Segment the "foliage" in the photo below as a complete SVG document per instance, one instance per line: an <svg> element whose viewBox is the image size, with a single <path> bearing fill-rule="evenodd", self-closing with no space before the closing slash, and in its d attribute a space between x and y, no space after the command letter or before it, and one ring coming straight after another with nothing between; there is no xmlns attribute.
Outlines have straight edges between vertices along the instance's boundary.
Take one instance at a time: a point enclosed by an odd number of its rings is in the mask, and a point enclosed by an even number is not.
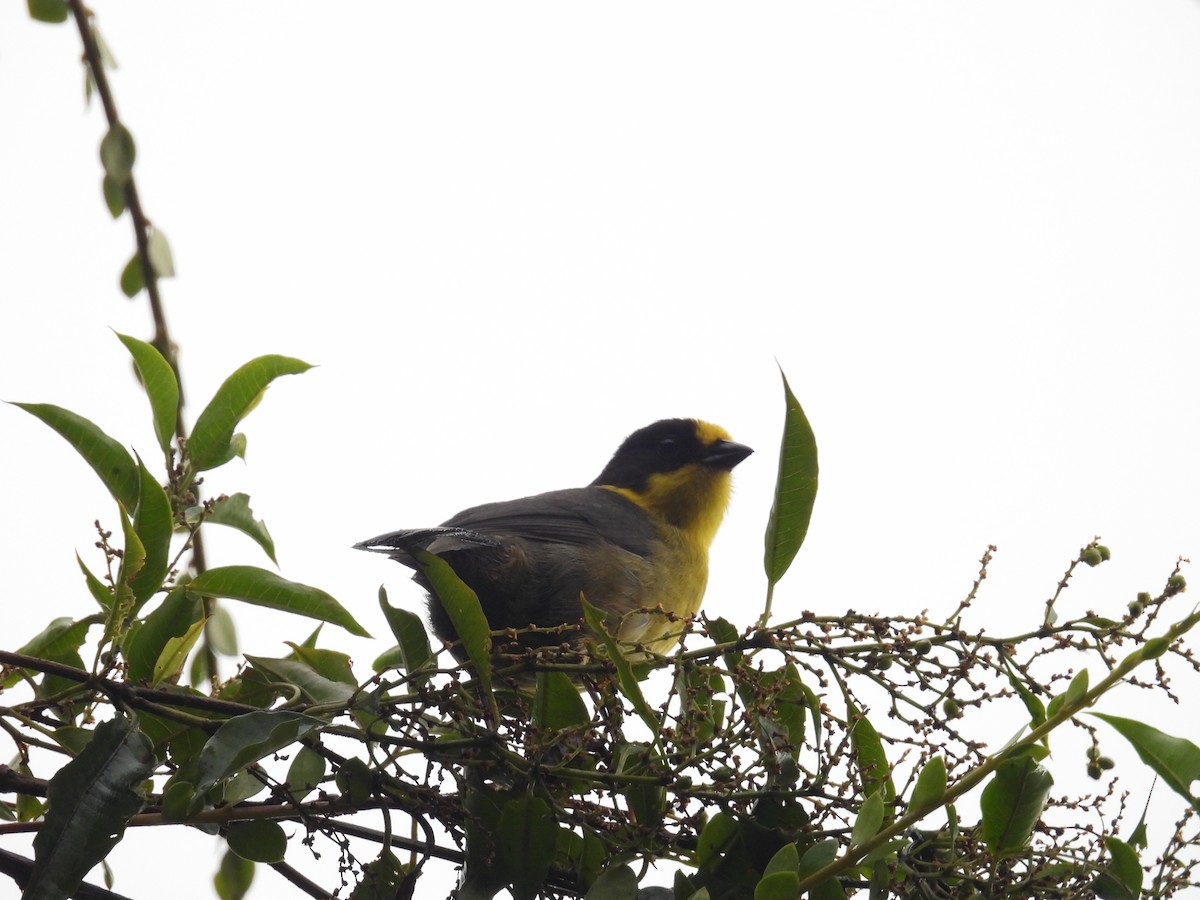
<svg viewBox="0 0 1200 900"><path fill-rule="evenodd" d="M98 528L100 560L79 560L84 589L97 609L89 617L55 619L17 650L0 649L0 685L17 696L0 709L0 723L16 751L11 766L0 767L0 835L36 830L35 860L6 864L29 898L68 897L120 839L135 840L141 826L199 827L221 835L228 847L213 881L218 897L241 897L261 865L269 865L309 896L410 897L431 859L462 867L458 896L635 898L653 860L679 863L670 895L677 898L1002 897L1167 897L1193 886L1200 747L1139 720L1089 712L1120 684L1172 694L1167 665L1193 679L1198 667L1183 639L1200 615L1178 606L1186 584L1180 565L1117 614L1058 620L1055 602L1083 564L1096 568L1111 555L1096 539L1080 549L1033 628L999 636L971 630L967 621L995 549L984 552L975 584L949 617L803 613L789 622L769 623L770 597L807 533L817 487L817 452L811 427L787 383L777 499L765 535L768 595L761 620L742 628L722 619L685 621L679 651L665 657L619 643L587 606L593 638L583 646L521 650L507 633L489 633L473 593L436 559L418 559L464 636L466 664L433 649L419 617L378 599L395 641L368 672L355 671L348 655L299 635L286 658L247 657L235 676L218 682L216 658L236 645L222 599L367 633L330 594L251 565L206 566L202 538L213 526L240 529L274 562L274 541L242 492L202 499L198 485L247 446L237 428L273 381L309 368L288 356L261 356L231 374L187 430L171 342L159 309L153 343L120 334L147 395L161 462L152 466L88 418L49 404L16 404L63 436L97 475L114 501ZM130 211L139 247L120 284L155 301L159 279L172 271L164 236L146 223L136 199L134 136L115 117L97 31L79 2L29 1L30 14L47 22L75 18L84 39L90 82L104 99L110 127L101 147L104 197L115 217ZM1100 741L1127 740L1183 809L1166 845L1149 854L1145 816L1132 826ZM1084 767L1106 789L1083 797L1056 790L1051 752L1074 729L1090 739ZM320 855L324 841L336 852L340 885L316 886L295 868L303 857ZM989 721L1020 721L1021 731L997 750L986 742Z"/></svg>

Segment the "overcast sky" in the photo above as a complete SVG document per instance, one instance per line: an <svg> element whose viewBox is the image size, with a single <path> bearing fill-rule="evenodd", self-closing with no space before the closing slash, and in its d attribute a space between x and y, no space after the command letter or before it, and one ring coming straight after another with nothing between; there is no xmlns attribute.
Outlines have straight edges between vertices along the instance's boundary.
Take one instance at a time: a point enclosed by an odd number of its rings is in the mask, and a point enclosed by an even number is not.
<svg viewBox="0 0 1200 900"><path fill-rule="evenodd" d="M778 362L808 413L821 447L821 489L808 542L775 597L780 620L804 610L947 614L968 590L986 545L1000 548L971 626L1017 633L1037 624L1044 601L1079 546L1102 534L1114 560L1079 577L1061 607L1118 616L1137 590L1159 590L1177 556L1200 553L1197 333L1200 325L1200 4L1194 0L967 3L252 4L222 5L96 0L99 25L121 67L112 78L120 113L138 141L136 176L147 213L172 241L179 278L162 285L171 329L181 349L189 422L230 370L261 353L293 354L321 367L277 383L246 425L248 457L209 476L208 493L246 491L275 536L282 575L328 589L376 635L387 634L374 594L385 581L396 603L421 606L401 567L349 550L353 542L391 529L436 524L465 505L590 482L626 433L663 416L714 420L759 451L736 471L736 495L715 549L706 611L749 624L762 604L761 540L771 497L782 414ZM78 35L69 27L31 23L17 2L0 5L0 299L0 398L66 405L153 458L147 408L111 329L149 339L148 304L121 296L116 280L134 245L127 219L112 223L99 195L101 110L84 108ZM92 520L116 523L112 501L61 439L18 409L0 410L6 648L19 646L53 617L92 611L72 555L96 563ZM208 837L171 834L128 841L117 853L118 890L139 896L136 868L147 846L197 883L177 897L206 897L217 850ZM236 608L244 651L281 656L309 623ZM212 542L211 562L268 564L251 543L233 534ZM362 673L383 645L326 631L326 645L350 650ZM1128 691L1126 701L1185 722L1159 702ZM272 896L276 876L262 871L257 897ZM1060 765L1082 771L1081 750Z"/></svg>

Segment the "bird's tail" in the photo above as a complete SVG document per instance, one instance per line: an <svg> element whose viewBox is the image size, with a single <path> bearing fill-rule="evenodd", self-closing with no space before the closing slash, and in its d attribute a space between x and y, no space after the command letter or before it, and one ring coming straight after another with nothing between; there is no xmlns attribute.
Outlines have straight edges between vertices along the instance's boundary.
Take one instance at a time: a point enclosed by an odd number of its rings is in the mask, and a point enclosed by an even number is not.
<svg viewBox="0 0 1200 900"><path fill-rule="evenodd" d="M499 547L502 543L491 537L468 529L450 527L403 530L389 533L354 544L355 549L388 554L393 559L411 567L416 567L411 555L412 550L427 550L436 554L452 549L459 549L466 545L488 547Z"/></svg>

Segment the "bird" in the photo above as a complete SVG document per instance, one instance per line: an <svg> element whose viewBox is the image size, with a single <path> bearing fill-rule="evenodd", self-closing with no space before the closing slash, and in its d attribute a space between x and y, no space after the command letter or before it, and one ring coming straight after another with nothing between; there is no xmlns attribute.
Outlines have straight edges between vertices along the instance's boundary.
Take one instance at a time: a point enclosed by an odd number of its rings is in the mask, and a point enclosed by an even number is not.
<svg viewBox="0 0 1200 900"><path fill-rule="evenodd" d="M437 527L395 531L357 543L354 548L384 554L414 570L413 579L426 590L432 628L461 662L465 657L453 625L412 553L421 549L442 559L476 594L492 631L531 629L517 635L517 645L526 648L577 642L584 636L582 597L605 613L604 629L621 641L651 652L666 653L678 642L681 630L676 618L695 614L704 595L708 574L708 552L731 498L731 470L753 453L751 447L735 442L722 427L697 419L675 418L657 421L628 435L596 479L585 487L556 490L514 500L488 503L461 511Z"/></svg>

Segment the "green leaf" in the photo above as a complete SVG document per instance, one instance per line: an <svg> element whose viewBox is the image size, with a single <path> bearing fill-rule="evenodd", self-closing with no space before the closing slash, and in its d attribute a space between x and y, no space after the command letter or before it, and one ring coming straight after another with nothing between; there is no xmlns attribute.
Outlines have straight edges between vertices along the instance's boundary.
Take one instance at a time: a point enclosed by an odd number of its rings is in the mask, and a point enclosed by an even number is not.
<svg viewBox="0 0 1200 900"><path fill-rule="evenodd" d="M329 622L344 628L352 634L364 637L371 637L334 598L319 589L287 580L267 570L249 566L228 566L210 569L202 573L188 585L189 589L204 596L227 598Z"/></svg>
<svg viewBox="0 0 1200 900"><path fill-rule="evenodd" d="M800 878L795 871L781 872L783 871L765 875L755 887L754 900L795 900L799 893Z"/></svg>
<svg viewBox="0 0 1200 900"><path fill-rule="evenodd" d="M135 252L123 268L119 280L119 285L122 291L128 298L132 298L145 288L145 275L139 254Z"/></svg>
<svg viewBox="0 0 1200 900"><path fill-rule="evenodd" d="M198 795L207 792L220 780L229 776L253 762L295 743L305 735L327 724L320 719L284 710L265 710L247 713L225 721L206 743L199 757L195 784Z"/></svg>
<svg viewBox="0 0 1200 900"><path fill-rule="evenodd" d="M156 228L149 232L147 240L147 253L152 269L157 277L162 278L174 277L175 273L173 258L168 240L162 231Z"/></svg>
<svg viewBox="0 0 1200 900"><path fill-rule="evenodd" d="M851 837L851 844L857 847L874 836L882 826L885 814L883 799L879 791L875 791L868 796L861 806L853 827Z"/></svg>
<svg viewBox="0 0 1200 900"><path fill-rule="evenodd" d="M532 714L534 725L541 729L552 731L587 725L591 718L575 683L563 672L541 671L536 673L536 686Z"/></svg>
<svg viewBox="0 0 1200 900"><path fill-rule="evenodd" d="M133 528L143 548L145 556L141 568L129 581L135 601L134 610L140 609L143 604L161 588L170 568L170 545L174 528L174 521L169 498L161 486L139 458L138 463L140 487L140 499L134 515Z"/></svg>
<svg viewBox="0 0 1200 900"><path fill-rule="evenodd" d="M414 887L421 870L420 864L402 864L390 850L385 850L381 855L364 866L362 877L348 900L406 900L414 895Z"/></svg>
<svg viewBox="0 0 1200 900"><path fill-rule="evenodd" d="M638 885L637 876L628 865L612 865L594 882L583 900L637 900L638 892Z"/></svg>
<svg viewBox="0 0 1200 900"><path fill-rule="evenodd" d="M142 570L146 560L146 550L124 508L119 510L122 525L124 544L117 582L117 597L123 596L123 589L131 586L133 581Z"/></svg>
<svg viewBox="0 0 1200 900"><path fill-rule="evenodd" d="M27 0L27 7L32 20L55 24L67 21L69 14L69 8L66 0Z"/></svg>
<svg viewBox="0 0 1200 900"><path fill-rule="evenodd" d="M214 651L225 656L232 657L239 656L236 627L232 617L224 605L217 605L208 620L205 632L209 645Z"/></svg>
<svg viewBox="0 0 1200 900"><path fill-rule="evenodd" d="M160 605L143 620L141 627L131 634L125 645L124 654L127 661L129 679L137 683L149 683L154 677L156 666L169 641L185 635L195 624L202 623L203 606L198 595L183 588L176 588L170 592Z"/></svg>
<svg viewBox="0 0 1200 900"><path fill-rule="evenodd" d="M935 756L926 763L919 774L909 802L909 810L922 810L935 808L941 801L947 787L947 772L944 760L941 756Z"/></svg>
<svg viewBox="0 0 1200 900"><path fill-rule="evenodd" d="M806 536L818 488L818 456L814 433L799 403L793 394L782 371L786 410L775 495L766 532L764 565L769 584L772 588L787 571Z"/></svg>
<svg viewBox="0 0 1200 900"><path fill-rule="evenodd" d="M252 884L255 871L255 864L238 856L230 850L223 855L217 873L212 881L219 900L243 900Z"/></svg>
<svg viewBox="0 0 1200 900"><path fill-rule="evenodd" d="M848 703L848 718L852 723L851 746L863 786L863 794L867 795L877 790L883 791L883 800L890 802L895 798L895 789L882 740L874 727L860 710L851 703Z"/></svg>
<svg viewBox="0 0 1200 900"><path fill-rule="evenodd" d="M269 355L254 359L239 368L224 382L199 416L187 443L189 458L196 471L206 471L217 467L232 458L234 431L238 423L253 410L272 381L281 376L303 373L312 367L308 364L296 359L275 355Z"/></svg>
<svg viewBox="0 0 1200 900"><path fill-rule="evenodd" d="M246 659L253 664L255 668L270 675L271 680L294 685L310 702L322 704L344 704L348 702L355 689L353 684L348 685L339 680L330 679L318 672L306 661L299 659L279 658L275 659L256 656L247 654Z"/></svg>
<svg viewBox="0 0 1200 900"><path fill-rule="evenodd" d="M273 540L267 529L264 521L255 519L249 504L249 496L244 493L237 493L230 496L218 498L213 504L211 513L207 516L207 521L226 526L242 532L258 543L272 561L277 564Z"/></svg>
<svg viewBox="0 0 1200 900"><path fill-rule="evenodd" d="M90 593L101 608L107 612L111 609L114 599L111 587L98 579L87 567L77 553L76 558L78 564L85 577L85 582Z"/></svg>
<svg viewBox="0 0 1200 900"><path fill-rule="evenodd" d="M1030 716L1031 728L1036 728L1046 721L1046 712L1045 707L1041 700L1030 691L1021 677L1009 668L1008 673L1010 682L1020 697Z"/></svg>
<svg viewBox="0 0 1200 900"><path fill-rule="evenodd" d="M381 585L378 595L380 607L391 630L398 643L398 649L404 670L411 674L425 667L433 658L428 636L421 618L410 611L390 606L385 589Z"/></svg>
<svg viewBox="0 0 1200 900"><path fill-rule="evenodd" d="M666 795L664 783L635 783L624 788L625 797L634 820L638 825L653 828L661 823L666 807ZM657 775L654 760L662 761L655 745L639 742L629 742L621 746L617 753L617 773L628 775Z"/></svg>
<svg viewBox="0 0 1200 900"><path fill-rule="evenodd" d="M106 857L122 837L128 820L142 808L141 786L153 771L154 759L150 741L125 718L118 717L97 725L92 740L81 753L56 773L48 785L49 806L44 825L34 839L35 861L22 900L60 900L73 894L89 871Z"/></svg>
<svg viewBox="0 0 1200 900"><path fill-rule="evenodd" d="M320 786L326 771L326 761L323 755L306 746L300 748L289 766L286 781L291 800L298 802Z"/></svg>
<svg viewBox="0 0 1200 900"><path fill-rule="evenodd" d="M497 841L498 851L508 870L512 883L511 889L514 900L533 900L541 894L543 886L553 860L558 828L545 801L536 797L527 796L514 799L505 804L499 818Z"/></svg>
<svg viewBox="0 0 1200 900"><path fill-rule="evenodd" d="M115 219L121 216L127 207L126 187L105 174L102 180L102 192L105 204L111 216Z"/></svg>
<svg viewBox="0 0 1200 900"><path fill-rule="evenodd" d="M1047 717L1053 717L1064 707L1073 708L1077 706L1087 692L1089 680L1088 671L1084 669L1077 673L1063 693L1053 697L1047 707Z"/></svg>
<svg viewBox="0 0 1200 900"><path fill-rule="evenodd" d="M368 801L375 789L374 776L370 768L362 759L355 757L347 760L339 766L335 776L335 784L346 800L355 805L360 805Z"/></svg>
<svg viewBox="0 0 1200 900"><path fill-rule="evenodd" d="M801 857L798 869L798 873L801 879L806 878L833 862L836 857L838 849L838 841L834 837L819 842L808 849Z"/></svg>
<svg viewBox="0 0 1200 900"><path fill-rule="evenodd" d="M46 660L57 661L75 660L79 659L78 651L86 639L88 630L92 624L96 624L96 618L90 617L76 621L69 617L61 617L50 622L47 627L17 650L19 654ZM12 670L0 683L0 688L9 688L21 680L20 670ZM23 670L33 677L39 675L32 670Z"/></svg>
<svg viewBox="0 0 1200 900"><path fill-rule="evenodd" d="M1002 763L982 792L980 806L982 815L981 828L984 841L994 854L1003 855L1020 849L1028 840L1043 810L1053 782L1051 774L1030 757L1023 757Z"/></svg>
<svg viewBox="0 0 1200 900"><path fill-rule="evenodd" d="M1104 842L1110 856L1110 861L1104 872L1099 875L1094 886L1097 896L1105 900L1139 900L1144 874L1137 852L1129 845L1114 837L1105 837Z"/></svg>
<svg viewBox="0 0 1200 900"><path fill-rule="evenodd" d="M13 404L35 416L61 435L96 472L112 496L128 510L135 509L140 493L140 482L136 462L123 446L103 432L95 423L72 412L50 404L15 403Z"/></svg>
<svg viewBox="0 0 1200 900"><path fill-rule="evenodd" d="M714 814L701 831L697 844L696 861L698 867L703 868L707 863L723 854L731 845L738 835L738 822L727 812L721 811Z"/></svg>
<svg viewBox="0 0 1200 900"><path fill-rule="evenodd" d="M153 417L155 434L164 453L169 452L175 434L179 405L179 390L177 378L170 364L153 345L118 332L117 336L133 357L142 385L148 396Z"/></svg>
<svg viewBox="0 0 1200 900"><path fill-rule="evenodd" d="M182 671L188 655L203 632L205 624L203 620L194 623L182 636L169 638L154 666L152 677L152 685L157 687L168 681L173 682Z"/></svg>
<svg viewBox="0 0 1200 900"><path fill-rule="evenodd" d="M620 648L617 641L604 627L605 615L602 611L592 605L581 594L581 602L585 620L592 632L599 638L616 670L618 683L622 694L628 699L641 719L647 726L657 745L661 728L657 717L645 698L629 661Z"/></svg>
<svg viewBox="0 0 1200 900"><path fill-rule="evenodd" d="M136 157L136 146L131 132L122 124L118 122L111 125L100 145L100 157L105 173L115 182L123 186L129 182Z"/></svg>
<svg viewBox="0 0 1200 900"><path fill-rule="evenodd" d="M489 625L475 592L458 577L446 561L424 550L414 550L412 555L432 589L435 599L441 603L452 623L464 650L477 671L480 683L485 691L491 692L491 677L490 658L492 644Z"/></svg>
<svg viewBox="0 0 1200 900"><path fill-rule="evenodd" d="M1191 784L1200 778L1200 748L1190 740L1174 737L1136 720L1098 713L1095 716L1109 724L1131 743L1144 763L1151 767L1170 787L1200 810L1200 800L1190 792Z"/></svg>
<svg viewBox="0 0 1200 900"><path fill-rule="evenodd" d="M775 698L773 718L787 730L789 742L797 754L804 744L805 724L810 706L808 695L797 668L792 662L779 671L784 683Z"/></svg>
<svg viewBox="0 0 1200 900"><path fill-rule="evenodd" d="M230 850L242 858L253 862L274 863L284 860L287 846L287 837L282 827L276 822L265 820L254 820L229 824L226 834L226 839Z"/></svg>
<svg viewBox="0 0 1200 900"><path fill-rule="evenodd" d="M799 863L799 853L795 843L791 842L783 846L772 856L764 870L764 875L769 875L783 871L794 873L797 871Z"/></svg>

